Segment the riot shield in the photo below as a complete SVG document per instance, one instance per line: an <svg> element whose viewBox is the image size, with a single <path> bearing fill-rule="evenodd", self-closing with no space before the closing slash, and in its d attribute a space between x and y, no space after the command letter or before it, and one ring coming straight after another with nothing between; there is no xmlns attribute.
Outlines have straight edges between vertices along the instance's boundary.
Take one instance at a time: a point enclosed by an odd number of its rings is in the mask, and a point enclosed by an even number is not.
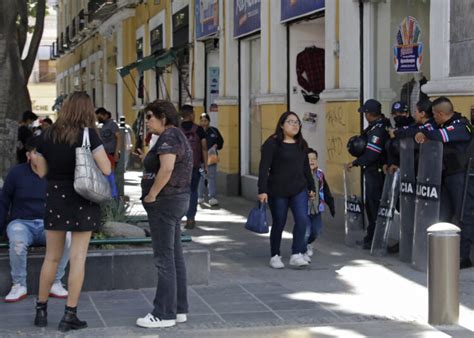
<svg viewBox="0 0 474 338"><path fill-rule="evenodd" d="M400 215L400 228L399 251L399 257L401 261L412 263L412 258L413 237L414 229L415 201L416 180L415 169L414 140L411 138L405 138L400 141Z"/></svg>
<svg viewBox="0 0 474 338"><path fill-rule="evenodd" d="M397 170L394 174L388 173L385 176L384 185L379 207L377 217L375 230L370 253L374 256L381 256L386 255L390 228L394 219L395 207L398 200L399 192L399 171Z"/></svg>
<svg viewBox="0 0 474 338"><path fill-rule="evenodd" d="M427 141L420 146L420 150L416 190L415 214L414 233L412 255L412 263L414 268L421 271L426 271L427 267L427 228L439 221L439 215L441 191L441 182L442 162L443 146L441 142L435 141Z"/></svg>
<svg viewBox="0 0 474 338"><path fill-rule="evenodd" d="M344 182L345 204L345 244L349 246L356 246L356 242L360 241L364 238L363 221L364 214L363 211L363 204L360 189L360 171L354 168L348 171L345 167L343 172Z"/></svg>

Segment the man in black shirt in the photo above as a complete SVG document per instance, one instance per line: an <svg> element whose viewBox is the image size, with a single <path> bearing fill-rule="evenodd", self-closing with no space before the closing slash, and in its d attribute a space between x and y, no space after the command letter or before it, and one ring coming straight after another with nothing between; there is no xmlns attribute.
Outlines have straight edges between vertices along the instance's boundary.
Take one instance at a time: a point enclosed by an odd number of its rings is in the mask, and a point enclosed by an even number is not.
<svg viewBox="0 0 474 338"><path fill-rule="evenodd" d="M371 246L374 233L378 210L384 182L384 174L382 168L386 161L386 157L385 144L390 137L387 130L390 125L390 121L381 113L381 103L374 99L369 99L359 108L359 112L364 114L366 119L370 125L364 130L362 135L366 138L367 144L363 154L355 160L347 164L348 170L354 166L361 166L364 170L365 198L365 208L369 224L367 228L367 233L363 241L363 248L369 250Z"/></svg>
<svg viewBox="0 0 474 338"><path fill-rule="evenodd" d="M200 172L201 166L206 174L208 170L208 156L206 134L203 128L194 123L194 107L190 105L184 105L181 109L182 122L181 123L181 129L187 138L190 145L193 151L193 168L191 184L191 191L188 211L186 215L187 219L186 228L192 230L195 226L195 216L197 211L198 191L198 187L201 175Z"/></svg>
<svg viewBox="0 0 474 338"><path fill-rule="evenodd" d="M33 122L37 120L38 116L30 111L25 111L22 116L22 120L19 123L18 133L17 140L17 160L18 164L27 162L26 150L25 147L26 141L33 136L33 132L30 126Z"/></svg>

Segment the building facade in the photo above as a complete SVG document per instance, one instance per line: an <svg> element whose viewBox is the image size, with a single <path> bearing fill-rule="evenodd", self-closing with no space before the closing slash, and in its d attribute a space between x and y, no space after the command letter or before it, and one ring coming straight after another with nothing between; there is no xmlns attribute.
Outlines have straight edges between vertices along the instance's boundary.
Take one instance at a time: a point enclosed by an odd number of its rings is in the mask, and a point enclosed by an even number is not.
<svg viewBox="0 0 474 338"><path fill-rule="evenodd" d="M417 100L423 97L451 96L457 110L470 117L474 89L471 38L474 26L468 16L471 1L427 0L316 0L312 1L290 0L146 0L80 1L58 0L58 91L86 90L92 95L96 106L104 106L118 116L124 115L128 123L133 125L145 103L158 98L171 100L177 107L186 103L194 104L197 115L206 110L225 138L225 145L220 157L218 181L221 193L240 194L250 198L255 197L261 143L274 132L278 117L287 109L296 112L303 121L302 131L310 146L318 150L320 157L319 161L335 194L343 194L342 165L352 160L346 149L347 138L360 132L365 123L357 111L361 101L372 97L380 100L387 117L392 102L404 99L412 109Z"/></svg>

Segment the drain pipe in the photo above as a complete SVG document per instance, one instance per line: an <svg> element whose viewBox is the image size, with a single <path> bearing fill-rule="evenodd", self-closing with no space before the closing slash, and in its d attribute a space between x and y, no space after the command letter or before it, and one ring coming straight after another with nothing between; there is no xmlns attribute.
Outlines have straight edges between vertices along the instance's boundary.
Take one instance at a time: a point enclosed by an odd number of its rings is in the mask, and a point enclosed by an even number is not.
<svg viewBox="0 0 474 338"><path fill-rule="evenodd" d="M360 31L359 38L360 50L359 48L360 58L360 89L359 102L361 107L364 102L364 0L359 0L359 29ZM360 180L361 186L360 186L364 209L365 209L365 199L364 176L364 170L361 166L361 173ZM364 127L364 115L360 113L360 133L362 134ZM365 229L365 217L362 217L363 228Z"/></svg>

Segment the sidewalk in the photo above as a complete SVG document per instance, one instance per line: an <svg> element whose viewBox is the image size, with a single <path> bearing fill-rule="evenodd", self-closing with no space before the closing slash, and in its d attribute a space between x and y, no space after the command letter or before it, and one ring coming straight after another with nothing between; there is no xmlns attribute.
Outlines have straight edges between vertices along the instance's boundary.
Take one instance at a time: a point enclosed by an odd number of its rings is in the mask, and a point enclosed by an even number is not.
<svg viewBox="0 0 474 338"><path fill-rule="evenodd" d="M241 198L220 197L220 208L203 207L197 214L197 228L188 232L194 241L211 251L211 273L209 286L189 288L190 312L187 323L165 330L148 330L135 327L136 318L150 312L154 289L92 292L82 294L79 309L80 318L88 321L90 328L67 335L86 337L102 336L113 337L137 336L182 337L412 337L472 337L474 326L474 268L461 271L461 313L459 326L447 328L434 328L427 325L427 305L426 274L416 271L393 256L382 258L371 257L366 251L349 248L324 236L318 243L311 266L303 270L285 269L275 270L268 267L269 255L268 235L259 235L246 231L243 227L248 212L253 204ZM53 336L57 334L56 329L65 301L50 300L48 329L37 329L32 324L34 316L33 302L35 297L31 296L26 300L13 304L0 303L0 336ZM139 192L137 173L127 174L127 192L135 202ZM285 232L282 244L282 254L287 265L291 244L291 232ZM131 212L135 215L144 213L138 202Z"/></svg>

